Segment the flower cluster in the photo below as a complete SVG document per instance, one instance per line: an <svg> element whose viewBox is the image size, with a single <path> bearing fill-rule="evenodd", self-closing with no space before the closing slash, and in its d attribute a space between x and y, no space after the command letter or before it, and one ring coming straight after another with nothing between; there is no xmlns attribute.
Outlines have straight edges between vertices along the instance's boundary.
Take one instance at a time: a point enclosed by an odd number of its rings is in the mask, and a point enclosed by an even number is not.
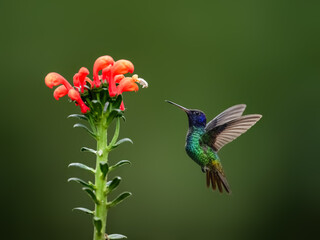
<svg viewBox="0 0 320 240"><path fill-rule="evenodd" d="M125 74L134 72L134 66L129 60L119 60L115 62L112 57L106 55L98 58L95 62L93 68L93 81L87 77L89 74L89 70L83 66L73 77L73 86L62 76L60 74L53 72L48 74L45 78L45 83L49 88L53 88L53 86L60 86L55 89L53 96L57 100L66 95L80 107L83 114L87 113L90 109L83 98L85 96L92 90L97 89L107 89L108 93L111 98L115 97L123 93L123 92L138 91L139 88L137 84L138 83L143 87L148 87L148 83L144 79L138 78L138 74L131 77L125 77ZM124 110L123 101L120 106L120 110ZM100 70L101 74L99 75Z"/></svg>

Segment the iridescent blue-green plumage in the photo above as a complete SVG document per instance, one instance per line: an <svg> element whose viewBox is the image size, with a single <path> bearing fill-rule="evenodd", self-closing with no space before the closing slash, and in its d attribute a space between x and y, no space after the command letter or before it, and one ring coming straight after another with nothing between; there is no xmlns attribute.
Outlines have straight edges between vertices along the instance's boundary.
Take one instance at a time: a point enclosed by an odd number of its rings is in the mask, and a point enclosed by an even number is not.
<svg viewBox="0 0 320 240"><path fill-rule="evenodd" d="M206 147L206 145L202 143L201 138L205 132L204 128L200 127L196 127L192 126L191 128L190 126L188 133L187 133L185 149L190 158L192 159L198 164L202 167L204 167L212 161L210 160L219 160L217 153L213 151L213 149L209 147Z"/></svg>
<svg viewBox="0 0 320 240"><path fill-rule="evenodd" d="M206 179L208 188L211 185L213 189L218 188L221 193L224 187L226 192L230 193L231 191L223 170L220 160L217 153L223 146L232 141L253 126L262 116L258 114L254 114L242 116L242 114L245 109L246 105L242 104L236 105L227 109L212 120L207 125L206 116L201 110L190 110L170 101L166 101L180 108L187 113L189 123L189 127L186 139L185 149L190 158L194 160L201 167L202 171L206 173Z"/></svg>

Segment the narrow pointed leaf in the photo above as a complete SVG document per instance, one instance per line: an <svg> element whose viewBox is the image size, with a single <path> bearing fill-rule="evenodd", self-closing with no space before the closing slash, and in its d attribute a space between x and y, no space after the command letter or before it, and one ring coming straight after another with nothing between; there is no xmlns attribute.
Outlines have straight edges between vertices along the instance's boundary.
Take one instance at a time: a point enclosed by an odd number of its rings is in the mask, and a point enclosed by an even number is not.
<svg viewBox="0 0 320 240"><path fill-rule="evenodd" d="M88 193L88 194L96 204L99 204L99 202L97 198L96 197L96 196L94 192L91 188L85 187L81 189L83 190Z"/></svg>
<svg viewBox="0 0 320 240"><path fill-rule="evenodd" d="M91 184L86 182L83 180L82 179L73 177L74 178L69 178L68 181L69 182L73 181L81 184L86 187L91 188L93 191L95 188L94 186L91 182Z"/></svg>
<svg viewBox="0 0 320 240"><path fill-rule="evenodd" d="M88 127L83 124L79 123L77 123L72 127L77 128L82 128L86 130L92 137L96 138L96 136Z"/></svg>
<svg viewBox="0 0 320 240"><path fill-rule="evenodd" d="M97 152L96 150L85 147L83 147L79 150L82 152L90 152L95 154L96 156Z"/></svg>
<svg viewBox="0 0 320 240"><path fill-rule="evenodd" d="M116 177L112 180L107 182L107 185L108 193L112 191L116 188L117 188L121 181L122 180L121 177Z"/></svg>
<svg viewBox="0 0 320 240"><path fill-rule="evenodd" d="M118 109L120 107L122 100L122 95L118 95L114 103L113 102L113 107Z"/></svg>
<svg viewBox="0 0 320 240"><path fill-rule="evenodd" d="M110 167L110 170L108 171L111 171L119 167L125 165L130 164L132 163L128 160L122 160L120 161L114 165Z"/></svg>
<svg viewBox="0 0 320 240"><path fill-rule="evenodd" d="M103 177L105 177L109 170L109 167L107 162L100 162L100 169L103 175Z"/></svg>
<svg viewBox="0 0 320 240"><path fill-rule="evenodd" d="M76 118L82 120L88 120L87 116L86 116L82 114L72 114L67 117L68 118Z"/></svg>
<svg viewBox="0 0 320 240"><path fill-rule="evenodd" d="M133 194L129 192L125 192L121 194L117 197L117 198L110 203L109 202L108 207L112 207L117 205L123 201L123 200L132 195Z"/></svg>
<svg viewBox="0 0 320 240"><path fill-rule="evenodd" d="M108 239L112 240L115 239L124 239L128 238L124 235L120 234L110 234L109 236L108 234Z"/></svg>
<svg viewBox="0 0 320 240"><path fill-rule="evenodd" d="M93 220L94 225L100 236L101 233L102 225L102 220L99 218L98 217L94 217Z"/></svg>
<svg viewBox="0 0 320 240"><path fill-rule="evenodd" d="M72 211L77 210L75 211L80 211L87 214L93 215L94 214L93 211L90 210L85 208L79 207L75 208L73 208Z"/></svg>
<svg viewBox="0 0 320 240"><path fill-rule="evenodd" d="M113 147L113 148L117 147L121 144L127 142L129 142L133 144L133 141L129 138L124 138L122 139L121 139L117 142L115 144Z"/></svg>
<svg viewBox="0 0 320 240"><path fill-rule="evenodd" d="M67 166L69 167L77 167L83 169L87 171L89 171L93 173L95 173L95 170L94 169L87 166L81 163L72 163Z"/></svg>

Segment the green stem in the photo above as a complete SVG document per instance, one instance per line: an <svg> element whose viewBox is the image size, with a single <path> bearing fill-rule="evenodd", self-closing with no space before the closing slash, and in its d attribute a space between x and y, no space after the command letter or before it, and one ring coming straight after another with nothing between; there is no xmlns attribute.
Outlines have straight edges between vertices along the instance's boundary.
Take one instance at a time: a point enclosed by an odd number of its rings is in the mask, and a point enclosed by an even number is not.
<svg viewBox="0 0 320 240"><path fill-rule="evenodd" d="M107 148L107 126L104 124L106 120L103 116L101 122L96 126L97 130L97 148L96 171L95 176L96 196L99 202L95 204L95 210L94 214L96 218L101 220L102 226L100 232L95 225L94 228L94 240L105 240L105 236L104 236L106 228L107 214L107 190L106 186L107 176L104 177L101 171L100 166L100 162L107 162L108 160L109 148Z"/></svg>

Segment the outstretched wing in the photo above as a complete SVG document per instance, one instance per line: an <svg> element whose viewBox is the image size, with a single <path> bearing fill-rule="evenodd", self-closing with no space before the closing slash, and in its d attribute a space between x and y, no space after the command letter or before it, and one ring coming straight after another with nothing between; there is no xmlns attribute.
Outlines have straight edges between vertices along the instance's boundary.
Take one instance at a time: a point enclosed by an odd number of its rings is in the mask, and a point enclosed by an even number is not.
<svg viewBox="0 0 320 240"><path fill-rule="evenodd" d="M237 104L239 105L235 105L227 109L218 115L207 124L205 128L206 131L210 131L212 129L217 126L223 125L225 123L239 118L243 113L246 107L246 105L244 104Z"/></svg>
<svg viewBox="0 0 320 240"><path fill-rule="evenodd" d="M220 122L220 125L214 125L216 126L210 129L206 127L206 133L202 137L202 141L213 148L215 151L219 151L223 146L232 141L244 133L254 125L262 116L262 115L257 114L241 116L236 119L233 117L233 120L227 122L224 120ZM228 119L228 116L223 118ZM242 114L243 110L241 113Z"/></svg>

